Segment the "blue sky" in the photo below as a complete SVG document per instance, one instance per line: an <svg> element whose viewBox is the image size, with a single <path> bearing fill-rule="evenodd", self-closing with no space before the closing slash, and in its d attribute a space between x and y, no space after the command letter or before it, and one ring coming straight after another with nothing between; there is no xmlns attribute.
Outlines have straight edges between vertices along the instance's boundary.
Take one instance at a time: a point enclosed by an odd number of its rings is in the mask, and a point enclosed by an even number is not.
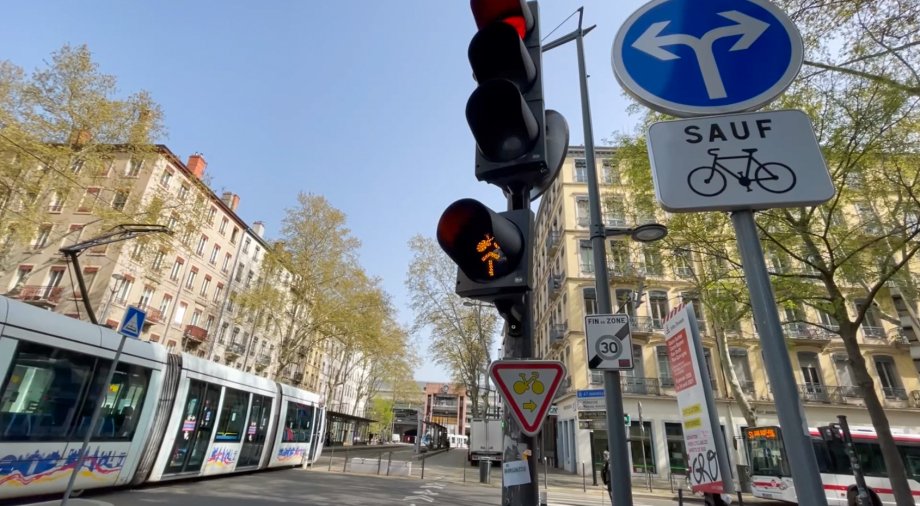
<svg viewBox="0 0 920 506"><path fill-rule="evenodd" d="M368 273L381 277L407 326L412 318L404 285L410 255L406 242L417 232L433 237L440 213L454 200L471 196L498 210L505 205L500 189L475 180L473 169L474 142L464 117L465 102L475 87L465 52L476 29L467 1L421 0L367 0L246 2L222 0L137 2L84 0L72 1L13 2L5 5L0 57L32 71L64 44L88 44L103 72L115 75L124 93L146 89L164 109L168 137L159 140L184 160L194 151L204 153L215 192L232 191L241 195L240 214L247 222L264 221L268 238L276 237L286 208L295 205L297 192L319 193L347 215L349 226L363 244L359 255ZM625 113L628 103L612 74L609 54L616 31L628 15L642 4L637 0L544 0L541 4L541 24L544 37L582 4L585 8L585 24L598 26L585 40L595 142L599 144L615 131L630 131L637 120ZM547 53L544 58L544 90L547 107L560 111L569 121L572 145L584 143L574 42ZM427 335L419 336L425 365L415 375L420 380L447 380L446 373L427 356ZM574 17L549 38L568 33L577 26Z"/></svg>

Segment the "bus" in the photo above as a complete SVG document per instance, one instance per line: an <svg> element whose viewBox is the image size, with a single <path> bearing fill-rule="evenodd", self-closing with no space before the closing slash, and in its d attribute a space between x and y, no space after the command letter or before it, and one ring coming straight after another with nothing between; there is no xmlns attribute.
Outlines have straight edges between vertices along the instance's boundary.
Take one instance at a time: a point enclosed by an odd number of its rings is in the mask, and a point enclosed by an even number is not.
<svg viewBox="0 0 920 506"><path fill-rule="evenodd" d="M798 504L779 426L752 427L745 430L746 447L751 473L753 494L757 497L783 501ZM825 441L817 429L809 429L811 439L829 506L857 506L855 478L852 473L851 463L841 440ZM896 505L876 434L871 428L853 427L850 431L874 506ZM914 499L920 498L920 434L895 433L894 438L905 466Z"/></svg>

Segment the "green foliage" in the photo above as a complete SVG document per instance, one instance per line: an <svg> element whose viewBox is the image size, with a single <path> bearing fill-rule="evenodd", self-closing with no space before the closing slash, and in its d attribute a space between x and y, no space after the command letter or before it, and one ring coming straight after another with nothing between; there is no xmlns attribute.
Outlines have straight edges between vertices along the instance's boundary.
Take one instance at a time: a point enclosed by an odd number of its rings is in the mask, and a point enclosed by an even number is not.
<svg viewBox="0 0 920 506"><path fill-rule="evenodd" d="M367 416L375 421L370 426L370 432L376 434L389 434L392 428L392 424L395 418L393 399L375 398L370 401L370 407Z"/></svg>

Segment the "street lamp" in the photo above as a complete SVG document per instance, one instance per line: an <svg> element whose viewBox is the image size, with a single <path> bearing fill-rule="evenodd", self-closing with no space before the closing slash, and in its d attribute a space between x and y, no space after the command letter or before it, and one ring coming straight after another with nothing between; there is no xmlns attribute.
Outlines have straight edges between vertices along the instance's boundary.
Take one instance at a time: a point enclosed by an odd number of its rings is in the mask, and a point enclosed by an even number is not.
<svg viewBox="0 0 920 506"><path fill-rule="evenodd" d="M121 274L116 273L111 276L115 281L114 286L110 290L110 296L102 313L101 320L105 322L110 308L111 303L112 303L116 293L121 287L121 283L125 280L125 276Z"/></svg>
<svg viewBox="0 0 920 506"><path fill-rule="evenodd" d="M631 239L639 242L648 243L660 240L667 236L668 230L666 226L658 223L648 223L629 228L625 227L605 227L605 237L611 237L629 235Z"/></svg>

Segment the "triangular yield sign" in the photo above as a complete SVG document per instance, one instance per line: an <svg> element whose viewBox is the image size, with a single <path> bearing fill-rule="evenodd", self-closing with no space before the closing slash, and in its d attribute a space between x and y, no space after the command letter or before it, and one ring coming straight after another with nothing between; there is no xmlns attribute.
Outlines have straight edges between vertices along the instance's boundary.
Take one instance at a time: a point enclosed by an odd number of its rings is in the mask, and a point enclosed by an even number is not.
<svg viewBox="0 0 920 506"><path fill-rule="evenodd" d="M560 361L504 360L493 362L490 368L490 375L497 386L501 395L510 408L525 434L532 436L539 432L557 390L565 375L565 367Z"/></svg>

